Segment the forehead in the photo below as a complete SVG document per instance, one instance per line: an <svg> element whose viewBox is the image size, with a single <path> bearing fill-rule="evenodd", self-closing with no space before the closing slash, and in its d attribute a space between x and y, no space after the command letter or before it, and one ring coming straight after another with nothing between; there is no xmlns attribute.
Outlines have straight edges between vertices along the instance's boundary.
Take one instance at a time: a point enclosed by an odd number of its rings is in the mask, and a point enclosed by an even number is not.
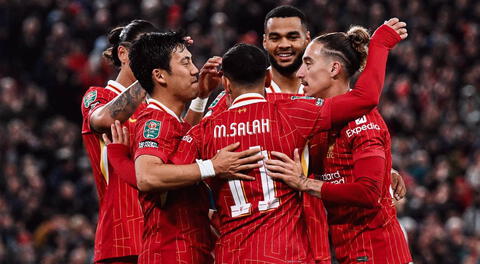
<svg viewBox="0 0 480 264"><path fill-rule="evenodd" d="M307 57L314 59L319 58L322 54L321 49L322 51L323 44L322 44L317 41L313 41L309 43L306 49L304 54L304 58Z"/></svg>
<svg viewBox="0 0 480 264"><path fill-rule="evenodd" d="M296 31L301 32L305 32L305 29L301 22L300 18L296 17L274 17L267 20L266 28L265 30L267 34L273 32L281 34L286 34L289 32Z"/></svg>
<svg viewBox="0 0 480 264"><path fill-rule="evenodd" d="M172 55L172 61L179 61L185 58L186 57L190 57L192 56L190 52L187 48L188 47L182 46L178 46L173 50Z"/></svg>

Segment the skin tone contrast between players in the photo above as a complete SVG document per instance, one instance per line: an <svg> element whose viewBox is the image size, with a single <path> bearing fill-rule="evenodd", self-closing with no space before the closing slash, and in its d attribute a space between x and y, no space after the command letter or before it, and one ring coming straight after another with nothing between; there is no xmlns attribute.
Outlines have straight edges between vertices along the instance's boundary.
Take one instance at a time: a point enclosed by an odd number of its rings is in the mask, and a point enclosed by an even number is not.
<svg viewBox="0 0 480 264"><path fill-rule="evenodd" d="M371 37L361 29L322 35L311 40L302 12L287 6L272 10L265 20L263 45L268 57L258 47L237 44L221 57L211 57L199 71L195 66L188 47L193 41L176 32L160 33L153 26L139 22L143 27L130 25L131 35L127 36L127 27L120 29L112 46L117 52L108 54L120 69L117 81L103 89L115 93L107 94L99 89L86 92L83 135L89 137L92 164L98 164L96 180L99 193L104 193L104 201L128 195L128 201L114 206L119 208L136 202L138 239L120 254L104 254L113 250L96 243L95 263L331 263L327 229L332 231L332 246L340 263L362 262L371 263L409 263L411 259L406 242L399 227L390 190L391 182L397 199L405 194L403 182L392 178L388 131L376 109L382 89L388 51L407 36L406 24L395 18L387 21ZM383 236L391 236L401 248L393 252L389 241L374 248L360 246L354 238L360 235L364 239ZM344 142L353 142L357 148L349 149L349 168L334 165L327 155L336 155ZM367 221L358 226L348 225L352 232L342 233L338 220L350 212ZM221 85L225 90L209 109L209 115L202 119L206 101L211 91ZM99 227L108 231L109 221L100 227L101 214L107 220L115 210L106 206L99 213ZM326 169L337 168L341 176L346 169L350 171L342 183L335 173ZM363 69L355 86L350 86L351 76ZM192 105L183 119L184 106L190 101ZM208 208L217 210L215 216L209 220ZM323 202L329 215L319 214L311 210L324 210ZM318 155L320 146L328 150L326 156ZM218 230L219 238L210 231L210 224ZM308 223L310 218L322 221L321 225ZM306 145L311 155L299 153ZM337 180L343 184L327 183L327 178ZM358 201L358 194L371 202ZM370 225L375 231L360 229ZM96 231L106 239L116 239ZM362 132L372 133L366 140ZM349 245L355 245L353 250L347 250Z"/></svg>

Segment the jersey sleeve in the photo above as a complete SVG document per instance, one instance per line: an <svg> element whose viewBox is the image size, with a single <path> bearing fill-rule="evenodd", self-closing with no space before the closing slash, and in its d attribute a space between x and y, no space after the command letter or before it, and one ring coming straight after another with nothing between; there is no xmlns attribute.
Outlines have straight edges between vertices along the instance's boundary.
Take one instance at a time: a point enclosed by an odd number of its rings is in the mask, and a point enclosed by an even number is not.
<svg viewBox="0 0 480 264"><path fill-rule="evenodd" d="M87 91L82 99L82 103L81 108L83 119L82 130L82 134L94 132L91 128L90 124L90 120L92 113L100 107L106 104L112 100L116 96L112 92L102 87L92 87Z"/></svg>
<svg viewBox="0 0 480 264"><path fill-rule="evenodd" d="M275 102L281 114L286 115L286 118L295 126L297 131L305 138L309 138L322 131L330 130L331 126L331 106L330 102L320 99L304 97L295 98L295 96L288 100L280 100Z"/></svg>
<svg viewBox="0 0 480 264"><path fill-rule="evenodd" d="M194 163L196 159L200 158L201 153L200 152L200 144L199 138L200 128L200 124L193 127L182 139L177 149L173 155L172 154L171 161L175 164L189 164Z"/></svg>
<svg viewBox="0 0 480 264"><path fill-rule="evenodd" d="M353 163L363 158L376 156L385 159L385 139L386 133L378 117L372 113L359 118L349 123L346 128L342 130L343 135L347 140L351 147L352 151Z"/></svg>
<svg viewBox="0 0 480 264"><path fill-rule="evenodd" d="M356 206L369 208L380 207L380 202L381 188L384 178L386 168L385 167L385 160L379 157L367 157L356 162L355 161L353 172L355 179L353 183L337 184L326 182L321 186L321 196L324 201L341 205Z"/></svg>
<svg viewBox="0 0 480 264"><path fill-rule="evenodd" d="M181 129L173 123L177 121L172 118L165 118L165 115L153 113L152 114L146 115L137 121L135 128L135 141L136 146L134 146L135 151L134 156L135 161L140 155L150 155L158 157L165 163L168 163L170 157L177 147L178 139L175 138L175 133L171 132Z"/></svg>
<svg viewBox="0 0 480 264"><path fill-rule="evenodd" d="M120 178L122 180L134 188L137 188L135 169L134 164L129 155L129 148L122 144L117 144L113 143L107 145L108 160L114 174L118 175Z"/></svg>
<svg viewBox="0 0 480 264"><path fill-rule="evenodd" d="M208 109L207 114L206 112L205 117L213 116L219 114L228 109L227 95L225 91L221 91L217 96L212 102L209 106Z"/></svg>

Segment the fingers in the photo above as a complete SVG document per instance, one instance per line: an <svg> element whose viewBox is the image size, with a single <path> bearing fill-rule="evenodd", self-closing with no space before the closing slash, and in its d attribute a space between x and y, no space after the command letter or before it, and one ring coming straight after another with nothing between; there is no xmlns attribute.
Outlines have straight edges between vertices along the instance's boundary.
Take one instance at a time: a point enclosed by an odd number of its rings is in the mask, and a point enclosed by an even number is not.
<svg viewBox="0 0 480 264"><path fill-rule="evenodd" d="M236 142L236 143L231 144L227 146L220 150L223 151L233 151L239 147L240 146L240 142Z"/></svg>
<svg viewBox="0 0 480 264"><path fill-rule="evenodd" d="M249 149L239 152L238 153L238 157L243 158L241 157L246 157L251 156L260 152L260 148L251 148L253 149ZM263 155L262 156L263 158Z"/></svg>
<svg viewBox="0 0 480 264"><path fill-rule="evenodd" d="M245 174L239 173L234 173L233 176L235 176L231 179L245 180L252 181L256 180L254 179L256 178Z"/></svg>
<svg viewBox="0 0 480 264"><path fill-rule="evenodd" d="M124 140L123 135L123 131L122 126L119 120L115 120L115 123L114 121L117 137L118 140L117 143L122 143L122 145Z"/></svg>
<svg viewBox="0 0 480 264"><path fill-rule="evenodd" d="M280 159L285 162L293 162L293 161L290 157L283 153L275 151L272 151L271 154L272 155Z"/></svg>
<svg viewBox="0 0 480 264"><path fill-rule="evenodd" d="M299 153L298 148L295 148L294 153L294 161L296 164L300 164L301 163Z"/></svg>
<svg viewBox="0 0 480 264"><path fill-rule="evenodd" d="M124 144L128 146L129 146L129 135L128 128L124 126L122 129L123 133Z"/></svg>
<svg viewBox="0 0 480 264"><path fill-rule="evenodd" d="M202 70L202 72L207 72L218 73L218 68L221 64L222 62L222 58L217 56L215 56L207 60L207 62L203 65Z"/></svg>
<svg viewBox="0 0 480 264"><path fill-rule="evenodd" d="M281 166L277 165L265 165L265 166L269 172L275 172L284 174L288 172L287 169Z"/></svg>
<svg viewBox="0 0 480 264"><path fill-rule="evenodd" d="M254 163L256 164L247 164L241 165L236 168L239 171L244 171L253 169L261 167L262 165L258 163Z"/></svg>
<svg viewBox="0 0 480 264"><path fill-rule="evenodd" d="M111 142L106 133L103 133L102 136L103 140L106 145L110 144Z"/></svg>
<svg viewBox="0 0 480 264"><path fill-rule="evenodd" d="M265 163L267 165L277 166L284 167L289 166L287 165L289 164L279 160L274 160L268 159L270 160L266 160Z"/></svg>
<svg viewBox="0 0 480 264"><path fill-rule="evenodd" d="M114 124L111 124L111 131L113 143L117 143L119 142L117 130L115 125L115 121Z"/></svg>
<svg viewBox="0 0 480 264"><path fill-rule="evenodd" d="M193 44L194 42L192 38L190 37L192 36L186 36L185 38L184 36L184 41L185 41L187 46L189 46Z"/></svg>
<svg viewBox="0 0 480 264"><path fill-rule="evenodd" d="M238 159L238 163L243 165L244 164L257 162L264 159L263 155L259 154L257 155L253 155L247 156L243 158Z"/></svg>
<svg viewBox="0 0 480 264"><path fill-rule="evenodd" d="M286 180L284 179L288 177L284 175L284 174L272 172L268 172L267 175L274 179L279 180Z"/></svg>
<svg viewBox="0 0 480 264"><path fill-rule="evenodd" d="M391 27L395 24L399 22L400 20L397 18L395 17L388 20L383 23Z"/></svg>
<svg viewBox="0 0 480 264"><path fill-rule="evenodd" d="M397 189L395 190L394 195L395 199L398 201L404 198L406 194L406 188L403 187L405 186L399 185Z"/></svg>
<svg viewBox="0 0 480 264"><path fill-rule="evenodd" d="M407 31L406 26L407 25L405 22L401 21L397 18L391 18L391 19L385 22L384 24L390 27L396 31L399 35L402 40L407 38L408 36L408 29Z"/></svg>

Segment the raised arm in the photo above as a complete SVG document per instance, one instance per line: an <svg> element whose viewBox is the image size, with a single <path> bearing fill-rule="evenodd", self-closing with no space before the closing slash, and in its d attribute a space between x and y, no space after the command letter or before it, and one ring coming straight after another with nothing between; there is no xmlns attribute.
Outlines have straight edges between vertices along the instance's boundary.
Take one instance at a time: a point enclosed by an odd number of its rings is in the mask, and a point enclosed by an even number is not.
<svg viewBox="0 0 480 264"><path fill-rule="evenodd" d="M386 66L389 50L393 48L398 42L407 37L405 22L400 22L396 17L388 21L377 29L370 40L366 66L356 83L354 89L347 93L337 96L331 98L331 121L333 126L344 124L361 116L367 113L378 105L385 77Z"/></svg>
<svg viewBox="0 0 480 264"><path fill-rule="evenodd" d="M93 112L90 119L90 125L92 129L98 133L110 133L110 126L115 122L113 121L118 120L122 123L126 121L135 111L140 104L144 101L146 94L145 90L141 86L136 80L132 85L129 86L126 90L116 97L111 101L105 105L100 107Z"/></svg>

